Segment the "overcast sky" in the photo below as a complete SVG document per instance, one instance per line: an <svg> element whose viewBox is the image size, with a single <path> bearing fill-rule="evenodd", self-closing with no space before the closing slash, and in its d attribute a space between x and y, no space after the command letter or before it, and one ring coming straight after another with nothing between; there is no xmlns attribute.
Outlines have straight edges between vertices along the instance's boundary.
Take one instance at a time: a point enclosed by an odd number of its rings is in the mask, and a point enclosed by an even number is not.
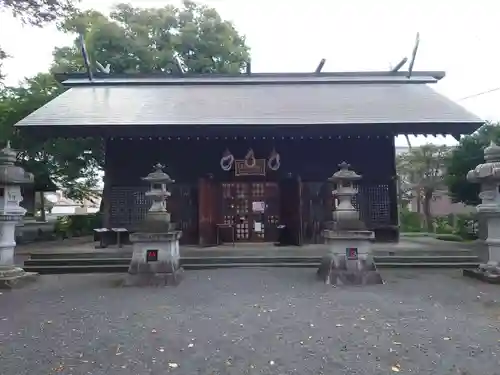
<svg viewBox="0 0 500 375"><path fill-rule="evenodd" d="M233 21L239 31L246 36L251 49L252 71L269 72L313 71L321 58L327 58L324 71L368 70L385 70L405 56L410 56L416 33L420 32L421 40L414 70L444 70L448 74L441 82L434 86L436 90L461 104L484 119L500 120L500 90L476 96L479 93L500 88L500 21L500 2L492 0L458 1L454 0L341 0L309 0L305 1L273 0L207 0L203 2L216 8L224 18ZM4 70L7 74L7 83L14 84L23 78L48 69L52 58L51 54L54 47L69 44L74 37L59 33L53 25L40 29L23 26L9 14L3 12L0 16L0 45L13 57L4 63ZM82 0L82 7L107 12L118 1L102 0ZM159 7L175 1L130 0L132 6ZM454 143L450 139L436 138L435 143ZM424 143L429 139L419 137L413 140L414 144ZM405 144L404 138L398 137L397 144Z"/></svg>

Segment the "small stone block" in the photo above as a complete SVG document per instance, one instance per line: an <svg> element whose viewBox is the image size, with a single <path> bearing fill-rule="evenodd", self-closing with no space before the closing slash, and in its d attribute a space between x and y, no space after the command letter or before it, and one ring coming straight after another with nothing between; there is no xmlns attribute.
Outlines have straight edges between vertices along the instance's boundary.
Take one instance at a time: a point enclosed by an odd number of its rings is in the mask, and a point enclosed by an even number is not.
<svg viewBox="0 0 500 375"><path fill-rule="evenodd" d="M492 262L490 263L481 265L475 269L463 269L463 276L469 277L485 282L493 284L500 284L500 265L496 262Z"/></svg>
<svg viewBox="0 0 500 375"><path fill-rule="evenodd" d="M21 268L15 267L11 267L7 269L0 269L0 289L11 289L20 288L25 286L37 280L39 276L39 273L26 272Z"/></svg>

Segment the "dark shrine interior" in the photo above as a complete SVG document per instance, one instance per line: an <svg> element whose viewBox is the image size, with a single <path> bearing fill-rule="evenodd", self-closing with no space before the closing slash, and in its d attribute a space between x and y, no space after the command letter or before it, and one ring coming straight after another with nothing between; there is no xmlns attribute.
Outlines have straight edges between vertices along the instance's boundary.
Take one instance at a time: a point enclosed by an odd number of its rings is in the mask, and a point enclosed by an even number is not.
<svg viewBox="0 0 500 375"><path fill-rule="evenodd" d="M300 226L300 242L321 242L320 231L331 218L332 201L331 196L332 187L328 182L328 178L339 169L338 165L344 161L348 162L352 169L363 176L360 185L359 209L364 220L369 228L375 230L379 238L385 237L389 240L397 240L397 212L395 208L395 162L394 137L390 134L375 136L309 137L214 137L210 138L200 137L125 138L115 137L106 142L106 177L110 191L104 193L110 196L111 224L133 227L145 215L148 205L143 195L149 185L140 179L152 172L152 166L159 162L165 166L164 170L176 182L171 186L172 196L167 203L173 219L183 231L182 242L193 244L211 244L215 242L234 240L246 242L275 241L278 235L277 226L294 217L294 226ZM256 159L268 160L273 150L280 154L281 166L275 171L267 168L264 175L236 176L234 168L225 172L220 165L223 154L227 149L237 161L244 159L249 149L253 150ZM290 195L280 183L291 176L301 181L301 189ZM252 202L262 202L266 205L266 213L261 215L242 214L242 207L251 211ZM238 227L235 238L228 238L227 233L216 234L218 225L229 224ZM259 233L253 233L253 222L265 222L266 230ZM209 186L203 182L208 175L210 180Z"/></svg>

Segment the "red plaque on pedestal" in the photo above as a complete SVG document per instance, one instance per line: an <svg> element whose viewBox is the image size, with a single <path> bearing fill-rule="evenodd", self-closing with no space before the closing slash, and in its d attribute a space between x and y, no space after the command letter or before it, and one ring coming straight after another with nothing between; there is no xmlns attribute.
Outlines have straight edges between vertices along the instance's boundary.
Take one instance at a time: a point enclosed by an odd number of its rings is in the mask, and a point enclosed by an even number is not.
<svg viewBox="0 0 500 375"><path fill-rule="evenodd" d="M149 262L154 262L158 261L158 250L147 250L146 255L146 261Z"/></svg>
<svg viewBox="0 0 500 375"><path fill-rule="evenodd" d="M358 260L358 249L356 248L347 248L346 250L346 254L347 260Z"/></svg>

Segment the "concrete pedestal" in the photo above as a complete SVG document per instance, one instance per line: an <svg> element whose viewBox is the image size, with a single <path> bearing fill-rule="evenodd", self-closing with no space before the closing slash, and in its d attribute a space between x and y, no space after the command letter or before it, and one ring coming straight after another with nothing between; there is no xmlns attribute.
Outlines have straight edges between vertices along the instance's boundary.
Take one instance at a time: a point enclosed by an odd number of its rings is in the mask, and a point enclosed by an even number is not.
<svg viewBox="0 0 500 375"><path fill-rule="evenodd" d="M488 247L488 262L485 264L481 264L477 269L463 269L463 275L465 276L474 278L489 283L500 284L500 204L490 204L488 205L482 204L477 207L478 211L487 219L488 235L485 243Z"/></svg>
<svg viewBox="0 0 500 375"><path fill-rule="evenodd" d="M178 231L172 231L163 233L134 233L130 235L130 240L133 245L133 254L127 277L124 284L126 286L154 286L177 285L180 281L180 275L182 271L180 264L179 242L182 232ZM148 251L152 254L156 254L157 258L148 257Z"/></svg>
<svg viewBox="0 0 500 375"><path fill-rule="evenodd" d="M317 273L319 279L328 284L337 285L358 285L383 284L383 280L376 268L372 255L372 251L371 246L374 236L373 232L364 230L343 231L325 230L323 234L325 241L330 247L329 254L323 258Z"/></svg>
<svg viewBox="0 0 500 375"><path fill-rule="evenodd" d="M0 215L0 289L11 289L21 287L37 279L38 275L39 274L26 272L21 268L14 265L14 253L16 244L15 237L16 224L20 222L21 215Z"/></svg>

